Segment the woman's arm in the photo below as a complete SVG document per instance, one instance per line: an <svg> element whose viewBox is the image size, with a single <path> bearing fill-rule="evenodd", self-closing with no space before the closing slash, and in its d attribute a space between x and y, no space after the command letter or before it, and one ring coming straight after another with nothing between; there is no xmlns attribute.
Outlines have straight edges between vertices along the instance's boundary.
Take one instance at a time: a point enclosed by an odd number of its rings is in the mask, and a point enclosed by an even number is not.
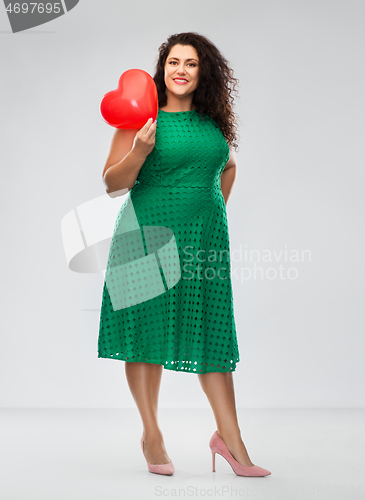
<svg viewBox="0 0 365 500"><path fill-rule="evenodd" d="M140 130L130 129L116 129L112 140L108 157L102 175L103 181L106 187L106 191L109 196L114 197L124 194L119 191L131 189L134 185L140 170L147 156L152 150L155 144L155 138L156 124L149 119L144 126Z"/></svg>
<svg viewBox="0 0 365 500"><path fill-rule="evenodd" d="M236 157L234 149L230 149L229 159L221 175L221 189L226 205L228 200L236 174Z"/></svg>

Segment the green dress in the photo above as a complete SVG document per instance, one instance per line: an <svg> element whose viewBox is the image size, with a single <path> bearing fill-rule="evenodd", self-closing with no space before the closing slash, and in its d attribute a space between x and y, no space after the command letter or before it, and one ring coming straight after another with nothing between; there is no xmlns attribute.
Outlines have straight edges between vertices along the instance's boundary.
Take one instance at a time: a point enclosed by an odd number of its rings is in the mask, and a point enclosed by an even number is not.
<svg viewBox="0 0 365 500"><path fill-rule="evenodd" d="M136 181L119 211L111 241L102 297L98 343L98 357L116 359L132 362L160 363L166 369L192 373L233 372L239 359L232 294L230 248L226 209L220 183L220 176L229 158L229 147L216 121L206 115L201 116L197 110L174 112L159 110L154 148L141 167Z"/></svg>

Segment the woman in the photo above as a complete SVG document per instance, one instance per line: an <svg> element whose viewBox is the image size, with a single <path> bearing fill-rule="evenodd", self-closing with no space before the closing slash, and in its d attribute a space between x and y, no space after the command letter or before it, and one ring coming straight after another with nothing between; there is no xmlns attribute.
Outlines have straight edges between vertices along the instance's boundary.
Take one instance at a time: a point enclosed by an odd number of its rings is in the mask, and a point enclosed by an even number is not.
<svg viewBox="0 0 365 500"><path fill-rule="evenodd" d="M103 174L107 192L111 195L129 188L130 195L119 212L111 245L103 292L98 348L98 357L124 360L127 381L143 421L142 449L150 472L171 475L175 469L167 453L157 419L158 397L163 368L196 374L214 412L217 428L210 441L214 469L215 452L226 458L237 475L264 476L271 472L252 464L241 437L237 417L232 373L239 359L233 307L226 206L235 176L236 162L234 151L237 127L232 108L236 80L226 61L215 46L205 37L195 33L179 33L171 36L160 48L154 80L158 90L159 111L157 121L149 119L141 130L116 130ZM151 277L147 276L154 264L160 272ZM142 248L142 234L152 236ZM147 272L142 263L147 259L151 264ZM155 279L162 279L164 287L158 288ZM174 249L179 265L174 267ZM126 264L133 277L124 272Z"/></svg>

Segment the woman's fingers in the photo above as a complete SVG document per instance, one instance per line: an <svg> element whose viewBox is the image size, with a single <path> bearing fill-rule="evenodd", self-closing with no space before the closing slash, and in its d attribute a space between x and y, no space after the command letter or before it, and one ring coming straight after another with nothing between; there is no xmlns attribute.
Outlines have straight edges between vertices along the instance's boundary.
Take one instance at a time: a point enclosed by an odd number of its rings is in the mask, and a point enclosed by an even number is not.
<svg viewBox="0 0 365 500"><path fill-rule="evenodd" d="M156 130L156 123L152 121L154 120L151 118L149 118L145 125L138 131L138 135L142 140L145 139L150 139L154 134Z"/></svg>
<svg viewBox="0 0 365 500"><path fill-rule="evenodd" d="M151 124L151 122L153 122L152 118L149 118L145 124L142 128L141 130L140 128L140 132L145 133L147 132Z"/></svg>
<svg viewBox="0 0 365 500"><path fill-rule="evenodd" d="M148 139L154 137L156 131L157 125L154 121L150 126L146 133L146 136Z"/></svg>
<svg viewBox="0 0 365 500"><path fill-rule="evenodd" d="M148 120L141 130L141 131L144 135L148 133L155 123L154 123L152 118L149 118Z"/></svg>
<svg viewBox="0 0 365 500"><path fill-rule="evenodd" d="M155 140L156 124L151 117L145 124L137 133L134 140L133 148L143 154L148 155L152 150L155 144Z"/></svg>

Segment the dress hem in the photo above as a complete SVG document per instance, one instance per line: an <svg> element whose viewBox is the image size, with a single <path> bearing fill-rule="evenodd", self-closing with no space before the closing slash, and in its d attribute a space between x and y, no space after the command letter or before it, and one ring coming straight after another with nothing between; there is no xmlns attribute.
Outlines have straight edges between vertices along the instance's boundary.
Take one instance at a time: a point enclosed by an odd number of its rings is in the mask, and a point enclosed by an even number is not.
<svg viewBox="0 0 365 500"><path fill-rule="evenodd" d="M236 360L235 365L229 370L224 369L210 370L201 371L200 370L186 370L181 367L180 369L169 365L165 362L148 358L149 359L137 359L135 360L128 357L117 357L104 355L100 355L98 352L98 358L111 359L118 360L135 363L139 362L143 362L151 364L158 364L163 366L163 368L172 371L190 373L196 374L213 373L233 373L236 369L236 365L240 360Z"/></svg>

